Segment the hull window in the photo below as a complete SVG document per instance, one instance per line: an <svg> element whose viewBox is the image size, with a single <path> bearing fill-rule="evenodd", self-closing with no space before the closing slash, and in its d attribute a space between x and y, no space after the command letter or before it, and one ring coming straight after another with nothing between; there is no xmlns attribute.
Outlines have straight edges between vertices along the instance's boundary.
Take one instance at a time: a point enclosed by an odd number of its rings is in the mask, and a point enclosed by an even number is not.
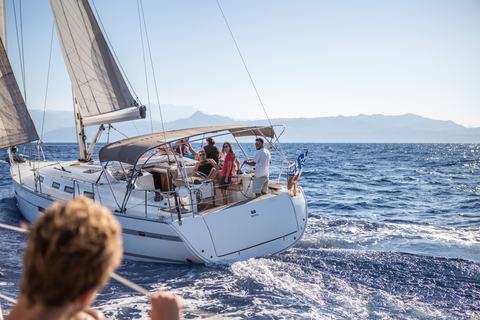
<svg viewBox="0 0 480 320"><path fill-rule="evenodd" d="M84 195L91 199L94 199L94 193L92 192L84 191Z"/></svg>

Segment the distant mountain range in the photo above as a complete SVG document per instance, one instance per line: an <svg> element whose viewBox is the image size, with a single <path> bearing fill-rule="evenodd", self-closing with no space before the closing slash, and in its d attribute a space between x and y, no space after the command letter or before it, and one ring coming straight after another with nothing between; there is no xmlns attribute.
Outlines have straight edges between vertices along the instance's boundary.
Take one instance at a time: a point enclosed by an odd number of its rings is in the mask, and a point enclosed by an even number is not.
<svg viewBox="0 0 480 320"><path fill-rule="evenodd" d="M284 142L319 142L342 143L480 143L480 128L467 128L450 121L434 120L411 114L397 116L369 115L305 118L286 118L270 119L272 124L282 124L286 126L286 130L280 139ZM185 118L164 122L165 131L190 127L236 124L252 126L253 125L268 125L268 120L242 121L216 115L208 115L190 108L175 107L176 114L189 115ZM43 137L43 142L76 142L73 113L66 111L47 111L44 122ZM154 131L162 131L162 125L158 122L145 119L132 122L113 124L116 129L127 136L150 133L153 126ZM40 135L42 135L43 111L37 110L31 110L30 112ZM112 131L109 141L114 141L125 137L116 131ZM87 135L92 138L96 128L89 128ZM176 118L171 115L164 117L165 121ZM101 141L105 142L108 136L104 133Z"/></svg>

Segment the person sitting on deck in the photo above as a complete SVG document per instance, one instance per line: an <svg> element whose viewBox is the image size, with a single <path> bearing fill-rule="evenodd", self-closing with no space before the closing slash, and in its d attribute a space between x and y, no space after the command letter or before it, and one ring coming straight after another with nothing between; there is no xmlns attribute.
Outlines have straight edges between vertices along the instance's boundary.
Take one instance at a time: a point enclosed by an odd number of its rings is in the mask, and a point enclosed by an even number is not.
<svg viewBox="0 0 480 320"><path fill-rule="evenodd" d="M156 151L150 151L145 154L141 156L141 159L145 159L150 158L153 156L156 161L167 161L171 162L175 161L174 156L172 149L167 146L167 144L164 144L157 147ZM178 157L179 153L175 153Z"/></svg>
<svg viewBox="0 0 480 320"><path fill-rule="evenodd" d="M159 146L158 145L156 154L157 156L166 155L173 155L171 148L167 148L169 147L165 144Z"/></svg>
<svg viewBox="0 0 480 320"><path fill-rule="evenodd" d="M193 156L197 155L197 153L193 148L189 142L189 138L184 138L174 143L174 145L172 146L175 153L180 154L183 156L189 156L189 151Z"/></svg>
<svg viewBox="0 0 480 320"><path fill-rule="evenodd" d="M203 149L201 150L200 150L198 154L199 160L195 165L193 169L193 172L197 172L197 171L202 173L207 177L212 180L217 180L217 182L220 181L220 166L211 158L206 158L206 153ZM197 173L193 174L196 176L200 176L201 175Z"/></svg>
<svg viewBox="0 0 480 320"><path fill-rule="evenodd" d="M120 265L122 258L122 231L119 223L108 209L90 201L84 195L66 203L56 202L40 216L31 229L23 260L24 266L18 300L5 320L46 320L79 320L106 319L101 311L89 308L97 293L107 282L111 273ZM150 318L155 320L172 319L181 319L180 311L182 304L181 299L172 294L158 290L151 298L152 309Z"/></svg>

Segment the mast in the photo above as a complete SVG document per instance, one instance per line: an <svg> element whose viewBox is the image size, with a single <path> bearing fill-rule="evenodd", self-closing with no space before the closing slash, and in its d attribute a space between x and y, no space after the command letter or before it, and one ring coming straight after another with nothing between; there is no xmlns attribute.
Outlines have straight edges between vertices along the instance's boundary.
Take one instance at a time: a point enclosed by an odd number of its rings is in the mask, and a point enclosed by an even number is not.
<svg viewBox="0 0 480 320"><path fill-rule="evenodd" d="M76 134L78 147L79 161L89 161L90 157L87 152L86 137L83 123L82 122L82 118L75 94L72 89L74 110L75 124Z"/></svg>

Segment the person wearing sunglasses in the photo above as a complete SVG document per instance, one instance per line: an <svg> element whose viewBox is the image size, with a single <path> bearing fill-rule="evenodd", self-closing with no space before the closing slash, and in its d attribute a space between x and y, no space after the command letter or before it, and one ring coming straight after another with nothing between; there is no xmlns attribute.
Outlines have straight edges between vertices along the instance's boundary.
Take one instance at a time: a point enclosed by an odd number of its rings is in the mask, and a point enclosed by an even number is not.
<svg viewBox="0 0 480 320"><path fill-rule="evenodd" d="M180 154L183 156L190 156L189 152L191 153L192 157L197 155L197 153L192 147L189 141L188 137L175 142L172 147L174 151L176 154Z"/></svg>
<svg viewBox="0 0 480 320"><path fill-rule="evenodd" d="M197 171L203 173L205 177L209 177L208 178L213 180L214 179L218 181L220 180L219 173L220 167L214 159L206 157L206 153L203 149L199 151L198 156L198 161L195 165L193 171ZM195 174L195 176L199 176L201 175Z"/></svg>
<svg viewBox="0 0 480 320"><path fill-rule="evenodd" d="M264 148L264 142L263 138L258 137L260 138L256 138L255 146L257 151L252 161L245 160L244 163L251 166L255 166L255 175L252 188L252 192L255 193L256 197L266 194L268 189L269 171L269 166L271 163L271 156L269 151Z"/></svg>

